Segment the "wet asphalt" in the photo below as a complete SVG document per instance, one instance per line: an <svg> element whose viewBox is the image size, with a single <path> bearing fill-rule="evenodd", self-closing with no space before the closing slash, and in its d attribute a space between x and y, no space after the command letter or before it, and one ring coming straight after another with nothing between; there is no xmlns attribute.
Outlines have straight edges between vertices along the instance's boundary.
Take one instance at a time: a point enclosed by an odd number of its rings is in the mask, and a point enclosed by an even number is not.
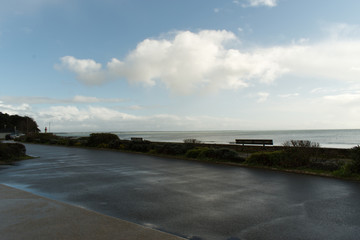
<svg viewBox="0 0 360 240"><path fill-rule="evenodd" d="M327 178L236 167L149 156L111 151L26 144L27 153L39 158L19 162L16 166L0 166L0 182L50 198L66 202L125 220L194 240L298 239L357 239L360 235L360 183Z"/></svg>

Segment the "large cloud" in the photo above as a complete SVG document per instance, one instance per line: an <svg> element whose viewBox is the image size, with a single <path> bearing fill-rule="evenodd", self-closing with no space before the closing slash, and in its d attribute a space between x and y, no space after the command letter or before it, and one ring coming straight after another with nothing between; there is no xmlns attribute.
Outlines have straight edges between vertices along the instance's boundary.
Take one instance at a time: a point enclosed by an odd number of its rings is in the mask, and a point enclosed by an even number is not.
<svg viewBox="0 0 360 240"><path fill-rule="evenodd" d="M138 83L151 86L161 83L168 87L172 91L180 93L189 93L196 89L208 90L219 89L234 89L247 86L251 80L259 80L265 82L271 82L277 77L285 72L271 56L265 56L263 51L249 52L245 52L232 48L227 48L227 44L232 41L239 41L233 33L226 31L203 30L197 33L186 31L177 33L172 40L162 39L158 40L152 39L147 39L143 41L122 61L115 58L108 63L106 69L102 69L100 64L90 59L77 59L71 56L66 56L61 58L61 64L57 66L75 73L78 80L86 84L92 85L101 84L107 79L116 78L126 78L129 82Z"/></svg>
<svg viewBox="0 0 360 240"><path fill-rule="evenodd" d="M250 49L232 48L228 46L233 43L240 43L239 39L231 32L225 31L204 30L197 33L187 31L179 32L171 39L147 39L139 43L135 49L123 60L113 58L104 68L93 60L89 59L79 59L69 56L61 58L61 67L75 73L78 80L86 84L93 85L101 84L110 79L126 78L129 82L151 86L162 84L174 92L186 94L199 90L206 91L222 89L234 89L246 87L258 82L265 83L270 83L288 73L297 76L309 78L320 78L351 81L357 81L360 70L360 38L332 37L318 42L302 41L283 46L259 47Z"/></svg>

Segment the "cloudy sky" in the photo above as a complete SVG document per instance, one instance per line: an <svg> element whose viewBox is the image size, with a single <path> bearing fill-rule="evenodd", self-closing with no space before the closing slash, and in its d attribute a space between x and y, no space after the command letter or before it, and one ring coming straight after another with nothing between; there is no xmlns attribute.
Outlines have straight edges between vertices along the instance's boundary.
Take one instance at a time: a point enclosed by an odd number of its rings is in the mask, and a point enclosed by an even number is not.
<svg viewBox="0 0 360 240"><path fill-rule="evenodd" d="M27 115L35 119L42 130L50 124L53 131L195 130L269 130L292 129L344 129L359 128L360 110L360 0L185 0L0 0L0 111L12 114Z"/></svg>

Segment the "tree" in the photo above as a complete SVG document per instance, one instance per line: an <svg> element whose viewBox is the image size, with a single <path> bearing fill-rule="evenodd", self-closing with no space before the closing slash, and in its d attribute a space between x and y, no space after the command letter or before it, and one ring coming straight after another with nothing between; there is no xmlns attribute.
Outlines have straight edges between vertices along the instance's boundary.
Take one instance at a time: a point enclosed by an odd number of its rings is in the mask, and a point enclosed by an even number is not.
<svg viewBox="0 0 360 240"><path fill-rule="evenodd" d="M34 120L30 117L26 116L12 115L8 115L10 114L0 112L0 128L3 132L12 131L16 130L23 133L36 132L40 132L40 130L35 120Z"/></svg>

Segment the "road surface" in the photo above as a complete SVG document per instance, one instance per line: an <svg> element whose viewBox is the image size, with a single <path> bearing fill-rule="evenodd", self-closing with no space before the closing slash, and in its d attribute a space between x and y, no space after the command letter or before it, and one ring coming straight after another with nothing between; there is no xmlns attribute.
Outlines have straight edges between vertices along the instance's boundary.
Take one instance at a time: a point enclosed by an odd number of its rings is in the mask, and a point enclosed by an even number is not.
<svg viewBox="0 0 360 240"><path fill-rule="evenodd" d="M211 164L110 151L26 144L28 154L40 157L35 159L23 161L16 166L0 167L0 183L27 190L36 194L93 210L101 213L194 240L295 239L337 239L360 239L360 183L319 177Z"/></svg>

